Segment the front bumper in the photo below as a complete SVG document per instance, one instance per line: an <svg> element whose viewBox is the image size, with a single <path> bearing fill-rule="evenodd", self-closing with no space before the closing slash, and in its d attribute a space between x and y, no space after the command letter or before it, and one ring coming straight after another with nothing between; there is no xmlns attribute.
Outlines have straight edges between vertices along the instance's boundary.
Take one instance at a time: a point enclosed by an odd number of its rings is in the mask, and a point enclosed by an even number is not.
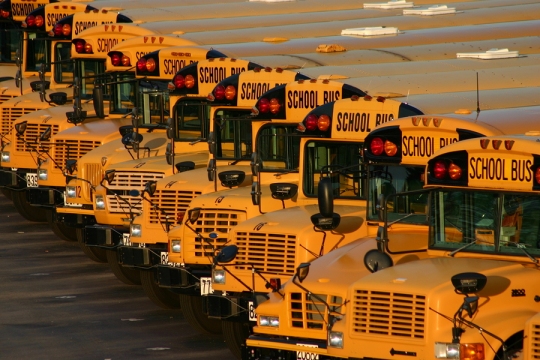
<svg viewBox="0 0 540 360"><path fill-rule="evenodd" d="M71 227L81 227L92 226L96 224L96 220L95 218L93 209L77 208L73 207L63 206L57 206L56 209L57 216L57 220L66 224Z"/></svg>
<svg viewBox="0 0 540 360"><path fill-rule="evenodd" d="M159 286L171 289L173 292L178 293L194 295L201 295L201 278L210 278L212 271L210 265L197 267L176 267L168 265L157 265L157 278Z"/></svg>
<svg viewBox="0 0 540 360"><path fill-rule="evenodd" d="M151 267L162 263L162 253L167 251L168 244L151 244L144 247L140 247L135 245L129 246L121 246L117 248L119 262L124 266Z"/></svg>
<svg viewBox="0 0 540 360"><path fill-rule="evenodd" d="M62 188L45 188L40 187L36 188L28 188L28 199L30 204L35 206L54 207L64 203L64 199L63 195L64 189Z"/></svg>
<svg viewBox="0 0 540 360"><path fill-rule="evenodd" d="M230 321L242 322L256 324L255 308L258 303L267 299L269 295L266 293L254 294L250 292L235 294L228 294L224 296L220 294L216 290L216 293L207 295L203 299L203 304L209 317Z"/></svg>
<svg viewBox="0 0 540 360"><path fill-rule="evenodd" d="M123 244L124 234L129 234L129 229L122 227L115 228L110 226L103 225L85 226L85 244L88 246L94 246L102 248L110 249L115 248Z"/></svg>
<svg viewBox="0 0 540 360"><path fill-rule="evenodd" d="M251 335L247 341L247 346L243 347L242 356L242 360L272 360L276 359L285 360L309 359L330 360L337 360L337 358L326 355L326 342L311 340L279 337L271 338L267 336Z"/></svg>
<svg viewBox="0 0 540 360"><path fill-rule="evenodd" d="M12 170L12 169L4 167L0 169L0 187L21 188L26 188L27 186L26 174L31 173L35 174L37 170L24 169L20 169Z"/></svg>

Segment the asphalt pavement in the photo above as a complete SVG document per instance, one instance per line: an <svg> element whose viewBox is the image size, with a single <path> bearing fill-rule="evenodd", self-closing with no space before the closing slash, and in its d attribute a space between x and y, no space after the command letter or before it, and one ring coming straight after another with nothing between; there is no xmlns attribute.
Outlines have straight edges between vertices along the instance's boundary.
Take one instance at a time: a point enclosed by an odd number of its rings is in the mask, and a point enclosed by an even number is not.
<svg viewBox="0 0 540 360"><path fill-rule="evenodd" d="M18 214L10 201L0 193L0 359L202 359L216 359L231 360L235 359L220 336L203 335L192 329L183 317L181 310L164 310L151 303L140 286L127 286L118 280L106 264L97 263L87 258L76 243L64 241L55 236L46 223L35 223L27 221Z"/></svg>

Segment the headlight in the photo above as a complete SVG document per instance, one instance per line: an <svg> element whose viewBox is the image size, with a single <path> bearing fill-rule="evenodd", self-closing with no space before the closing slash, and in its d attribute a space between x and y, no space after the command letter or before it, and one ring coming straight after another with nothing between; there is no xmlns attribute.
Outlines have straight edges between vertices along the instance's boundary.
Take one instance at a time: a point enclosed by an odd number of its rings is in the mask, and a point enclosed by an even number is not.
<svg viewBox="0 0 540 360"><path fill-rule="evenodd" d="M180 253L181 251L181 240L172 240L171 243L171 251L174 253Z"/></svg>
<svg viewBox="0 0 540 360"><path fill-rule="evenodd" d="M339 348L343 348L343 334L342 332L330 331L328 335L328 344L330 347Z"/></svg>
<svg viewBox="0 0 540 360"><path fill-rule="evenodd" d="M76 196L76 187L72 186L67 186L66 189L66 197L69 198L75 198ZM97 203L97 197L96 199L96 205Z"/></svg>
<svg viewBox="0 0 540 360"><path fill-rule="evenodd" d="M213 280L212 278L213 283L218 284L225 284L225 279L226 281L225 275L225 271L223 270L214 270L213 273Z"/></svg>
<svg viewBox="0 0 540 360"><path fill-rule="evenodd" d="M38 170L38 176L39 180L47 180L48 178L48 171L46 170Z"/></svg>
<svg viewBox="0 0 540 360"><path fill-rule="evenodd" d="M131 237L141 237L142 232L141 225L139 224L132 224L130 227L130 231Z"/></svg>
<svg viewBox="0 0 540 360"><path fill-rule="evenodd" d="M435 343L435 358L444 359L485 359L484 344L482 343L463 343L459 344L453 343Z"/></svg>
<svg viewBox="0 0 540 360"><path fill-rule="evenodd" d="M97 210L104 210L105 208L105 204L104 199L102 195L96 195L95 201L95 205Z"/></svg>
<svg viewBox="0 0 540 360"><path fill-rule="evenodd" d="M274 327L278 327L279 325L279 317L264 316L260 316L259 319L259 325L261 326Z"/></svg>
<svg viewBox="0 0 540 360"><path fill-rule="evenodd" d="M1 161L4 162L10 162L10 153L8 152L2 152L1 155Z"/></svg>

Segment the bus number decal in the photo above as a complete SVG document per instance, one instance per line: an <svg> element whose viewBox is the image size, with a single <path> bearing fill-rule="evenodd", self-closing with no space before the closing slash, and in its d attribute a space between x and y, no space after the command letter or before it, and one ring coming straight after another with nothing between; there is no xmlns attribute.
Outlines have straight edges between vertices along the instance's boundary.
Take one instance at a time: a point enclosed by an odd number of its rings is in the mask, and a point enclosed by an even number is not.
<svg viewBox="0 0 540 360"><path fill-rule="evenodd" d="M248 304L249 317L249 321L257 321L257 316L255 310L254 302L253 301L249 301Z"/></svg>
<svg viewBox="0 0 540 360"><path fill-rule="evenodd" d="M532 160L501 159L476 157L472 157L469 161L470 171L469 176L471 179L488 180L508 180L524 182L530 182L532 179L532 172L531 168L532 164ZM510 168L506 168L506 162L510 160Z"/></svg>
<svg viewBox="0 0 540 360"><path fill-rule="evenodd" d="M321 105L319 102L319 91L314 90L308 91L303 91L293 90L287 92L287 108L302 109L313 109ZM322 91L322 98L323 104L341 99L341 92L336 90L337 91Z"/></svg>

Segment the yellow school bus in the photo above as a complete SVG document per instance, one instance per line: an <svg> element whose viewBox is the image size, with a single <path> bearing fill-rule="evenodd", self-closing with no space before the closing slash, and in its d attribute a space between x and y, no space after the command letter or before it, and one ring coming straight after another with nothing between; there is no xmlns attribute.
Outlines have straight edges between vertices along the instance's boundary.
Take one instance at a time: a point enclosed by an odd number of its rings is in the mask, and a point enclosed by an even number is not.
<svg viewBox="0 0 540 360"><path fill-rule="evenodd" d="M81 115L76 115L74 109L50 109L49 113L48 125L58 124L60 131L51 136L51 147L43 150L36 156L42 159L37 162L37 172L32 174L37 180L33 182L27 182L28 199L30 204L51 209L48 219L52 229L59 237L70 240L77 240L76 230L58 222L54 206L65 204L64 195L66 184L65 176L69 164L69 176L74 178L76 174L77 160L86 153L104 144L122 137L120 129L132 126L132 119L129 114L134 108L141 109L140 124L141 131L148 126L155 127L164 120L157 121L147 114L148 102L143 100L139 94L139 83L135 78L135 72L126 68L129 64L123 64L119 67L109 63L104 73L106 58L111 58L115 54L121 53L125 62L136 62L137 54L167 46L194 45L190 42L174 36L158 36L143 28L127 24L110 24L95 27L81 33L84 37L73 40L74 51L82 61L76 63L81 71L79 95L77 99ZM104 92L103 96L109 108L105 117L105 105L98 100L92 104L88 100L82 104L83 99L91 100L96 83ZM42 112L36 112L24 117L29 123L32 117L38 121L43 116ZM107 46L118 43L111 50ZM75 214L82 203L77 203ZM159 37L159 41L151 41Z"/></svg>
<svg viewBox="0 0 540 360"><path fill-rule="evenodd" d="M117 249L120 264L140 270L141 282L146 293L153 302L164 308L179 307L179 297L168 290L157 285L154 266L162 263L167 264L168 230L179 225L192 199L199 195L236 187L251 185L250 169L251 155L258 145L258 139L263 138L267 141L269 134L276 134L294 132L295 125L269 121L253 120L251 113L253 107L260 96L272 88L308 77L297 72L278 69L258 67L249 71L234 70L235 74L221 81L210 94L210 103L209 166L185 172L179 172L150 184L153 188L151 193L146 193L142 206L142 213L134 219L130 227L131 238ZM227 69L218 62L201 61L197 65L199 79L221 78ZM273 144L276 148L271 152L278 153L293 150L294 145L278 143ZM287 163L283 162L281 171L296 171L297 164L292 161ZM186 73L187 68L176 75L189 82L189 77ZM297 174L280 176L280 181Z"/></svg>
<svg viewBox="0 0 540 360"><path fill-rule="evenodd" d="M362 159L364 137L379 124L389 122L400 117L422 114L420 110L398 101L365 95L335 101L317 107L309 113L297 128L305 133L298 146L300 179L295 185L295 202L290 206L264 206L265 212L254 206L244 206L246 214L245 220L229 230L226 244L233 244L238 250L235 261L227 264L218 261L209 278L201 279L204 309L212 319L221 319L225 339L232 352L239 356L241 346L250 331L254 305L268 293L270 284L276 284L289 278L298 263L332 250L366 234L369 229L365 218L366 188L366 173ZM331 181L332 193L343 216L334 218L326 226L321 223L327 220L320 215L321 210L317 205L321 177ZM201 212L212 209L216 212L236 206L241 195L232 196L226 192L214 194L225 199L214 205L208 198L204 203L200 197L192 203L191 207L199 206ZM261 192L278 199L286 194L266 189ZM203 289L203 281L212 285ZM281 182L281 187L294 185ZM249 192L242 197L249 199Z"/></svg>
<svg viewBox="0 0 540 360"><path fill-rule="evenodd" d="M262 136L258 139L259 145L252 161L254 182L251 189L235 189L199 196L192 201L188 212L199 216L186 216L183 224L169 233L169 258L170 266L163 265L158 267L158 281L161 286L170 288L181 294L181 301L186 317L195 328L204 331L220 331L219 321L208 319L201 309L201 294L207 294L210 288L211 268L209 260L214 252L228 241L227 235L238 226L263 213L270 213L275 210L294 207L310 201L300 190L306 187L300 183L305 160L301 148L305 142L304 137L310 138L328 135L328 128L323 131L311 129L302 133L298 128L305 130L304 126L298 124L317 102L333 104L330 99L355 97L348 103L368 102L361 90L356 90L354 95L351 87L326 80L304 80L278 87L262 96L258 101L255 109L258 117L271 119L272 122L287 121L295 131L288 134L289 141L295 141L294 151L286 154L277 154L266 144L275 141L286 141ZM292 156L297 167L293 177L277 170L286 168L285 164L291 163L290 156ZM320 167L326 158L321 149ZM315 184L311 183L309 191L314 191ZM387 107L397 102L387 101ZM224 223L220 219L229 219Z"/></svg>
<svg viewBox="0 0 540 360"><path fill-rule="evenodd" d="M9 188L26 188L28 183L32 186L37 186L37 175L36 170L38 163L48 158L45 154L51 145L50 137L62 130L73 125L66 120L66 114L72 106L68 105L64 106L71 98L63 89L52 90L53 83L66 87L74 83L75 77L87 83L90 76L104 67L96 68L97 63L86 63L71 59L71 38L76 31L76 24L92 19L105 23L116 21L128 21L128 19L116 13L108 12L93 9L69 15L56 24L64 30L51 37L55 56L52 63L54 75L50 80L46 80L44 71L40 72L39 80L33 82L37 91L19 96L0 105L3 117L2 128L2 172L0 184ZM23 217L35 221L43 220L43 212L39 209L33 209L28 205L26 191L18 191L11 194L15 205ZM51 4L52 10L44 14L31 14L34 18L33 23L37 23L35 18L47 15L64 13L64 6ZM81 97L88 98L88 93L78 94L80 104ZM47 138L39 139L46 130ZM43 11L50 6L37 9L36 12ZM82 84L77 84L75 88L80 89ZM49 57L45 61L52 61ZM41 161L37 161L41 155Z"/></svg>
<svg viewBox="0 0 540 360"><path fill-rule="evenodd" d="M24 0L5 0L0 3L0 44L2 44L0 51L0 81L13 79L17 70L16 65L21 60L21 53L22 49L21 45L23 33L21 29L22 22L29 13L40 7L50 3L50 0L42 0L31 2Z"/></svg>
<svg viewBox="0 0 540 360"><path fill-rule="evenodd" d="M389 358L392 354L414 354L418 357L429 358L496 359L525 358L522 353L526 322L534 320L540 308L537 299L538 244L539 174L540 133L535 130L522 135L488 137L470 140L448 146L431 158L426 169L426 187L429 191L429 237L428 250L431 258L389 267L360 279L349 287L350 309L329 331L328 355L337 358ZM534 334L528 341L532 344L536 342ZM384 311L384 321L377 320Z"/></svg>
<svg viewBox="0 0 540 360"><path fill-rule="evenodd" d="M418 252L428 244L430 220L429 205L430 193L422 189L424 172L418 171L420 165L425 164L440 148L460 145L455 143L465 141L470 144L472 140L465 140L493 134L516 131L533 126L535 118L515 116L521 120L511 123L494 111L483 114L476 121L458 116L437 116L404 118L381 126L372 132L366 139L364 154L366 162L370 164L368 171L373 174L368 183L369 198L367 215L369 220L378 222L380 209L386 208L386 221L389 226L379 229L377 237L369 237L361 239L314 260L311 264L304 264L310 275L300 283L291 280L277 292L268 295L269 300L256 307L258 322L253 334L247 342L251 355L243 354L247 360L263 354L270 356L278 353L301 358L325 358L330 352L325 323L346 313L355 296L350 293L351 286L361 279L392 264L399 265L435 256L429 249ZM350 329L344 336L354 336ZM273 326L266 323L267 319L274 321ZM363 358L356 353L352 358ZM308 294L318 294L314 298ZM284 339L292 340L279 343Z"/></svg>
<svg viewBox="0 0 540 360"><path fill-rule="evenodd" d="M96 164L102 175L107 170L114 170L115 178L104 187L83 192L84 196L93 199L90 206L83 206L85 213L84 221L77 224L83 225L85 248L87 252L101 253L100 260L108 260L102 256L109 254L111 266L119 278L126 282L140 282L138 272L126 270L118 263L116 249L118 245L122 244L123 234L129 234L129 226L133 217L141 212L142 200L139 195L130 195L130 190L136 189L141 192L149 180L156 180L186 169L174 165L187 161L198 167L207 165L208 159L208 146L205 142L208 136L210 127L210 106L207 96L220 80L233 74L253 69L260 66L249 61L226 58L219 51L184 47L177 47L174 51L183 53L196 62L183 68L173 79L171 91L162 89L158 93L171 104L166 117L172 116L172 125L158 127L150 133L144 133L144 139L138 144L139 151L135 152L128 143L128 149L122 144L106 144L81 158L80 164ZM214 68L219 68L224 70L219 77L212 78L198 77L199 72ZM167 54L164 50L143 56L144 61L148 62L147 58L166 60ZM130 280L123 274L136 272L135 280ZM117 195L110 192L106 192L107 187ZM173 59L179 60L175 53Z"/></svg>

